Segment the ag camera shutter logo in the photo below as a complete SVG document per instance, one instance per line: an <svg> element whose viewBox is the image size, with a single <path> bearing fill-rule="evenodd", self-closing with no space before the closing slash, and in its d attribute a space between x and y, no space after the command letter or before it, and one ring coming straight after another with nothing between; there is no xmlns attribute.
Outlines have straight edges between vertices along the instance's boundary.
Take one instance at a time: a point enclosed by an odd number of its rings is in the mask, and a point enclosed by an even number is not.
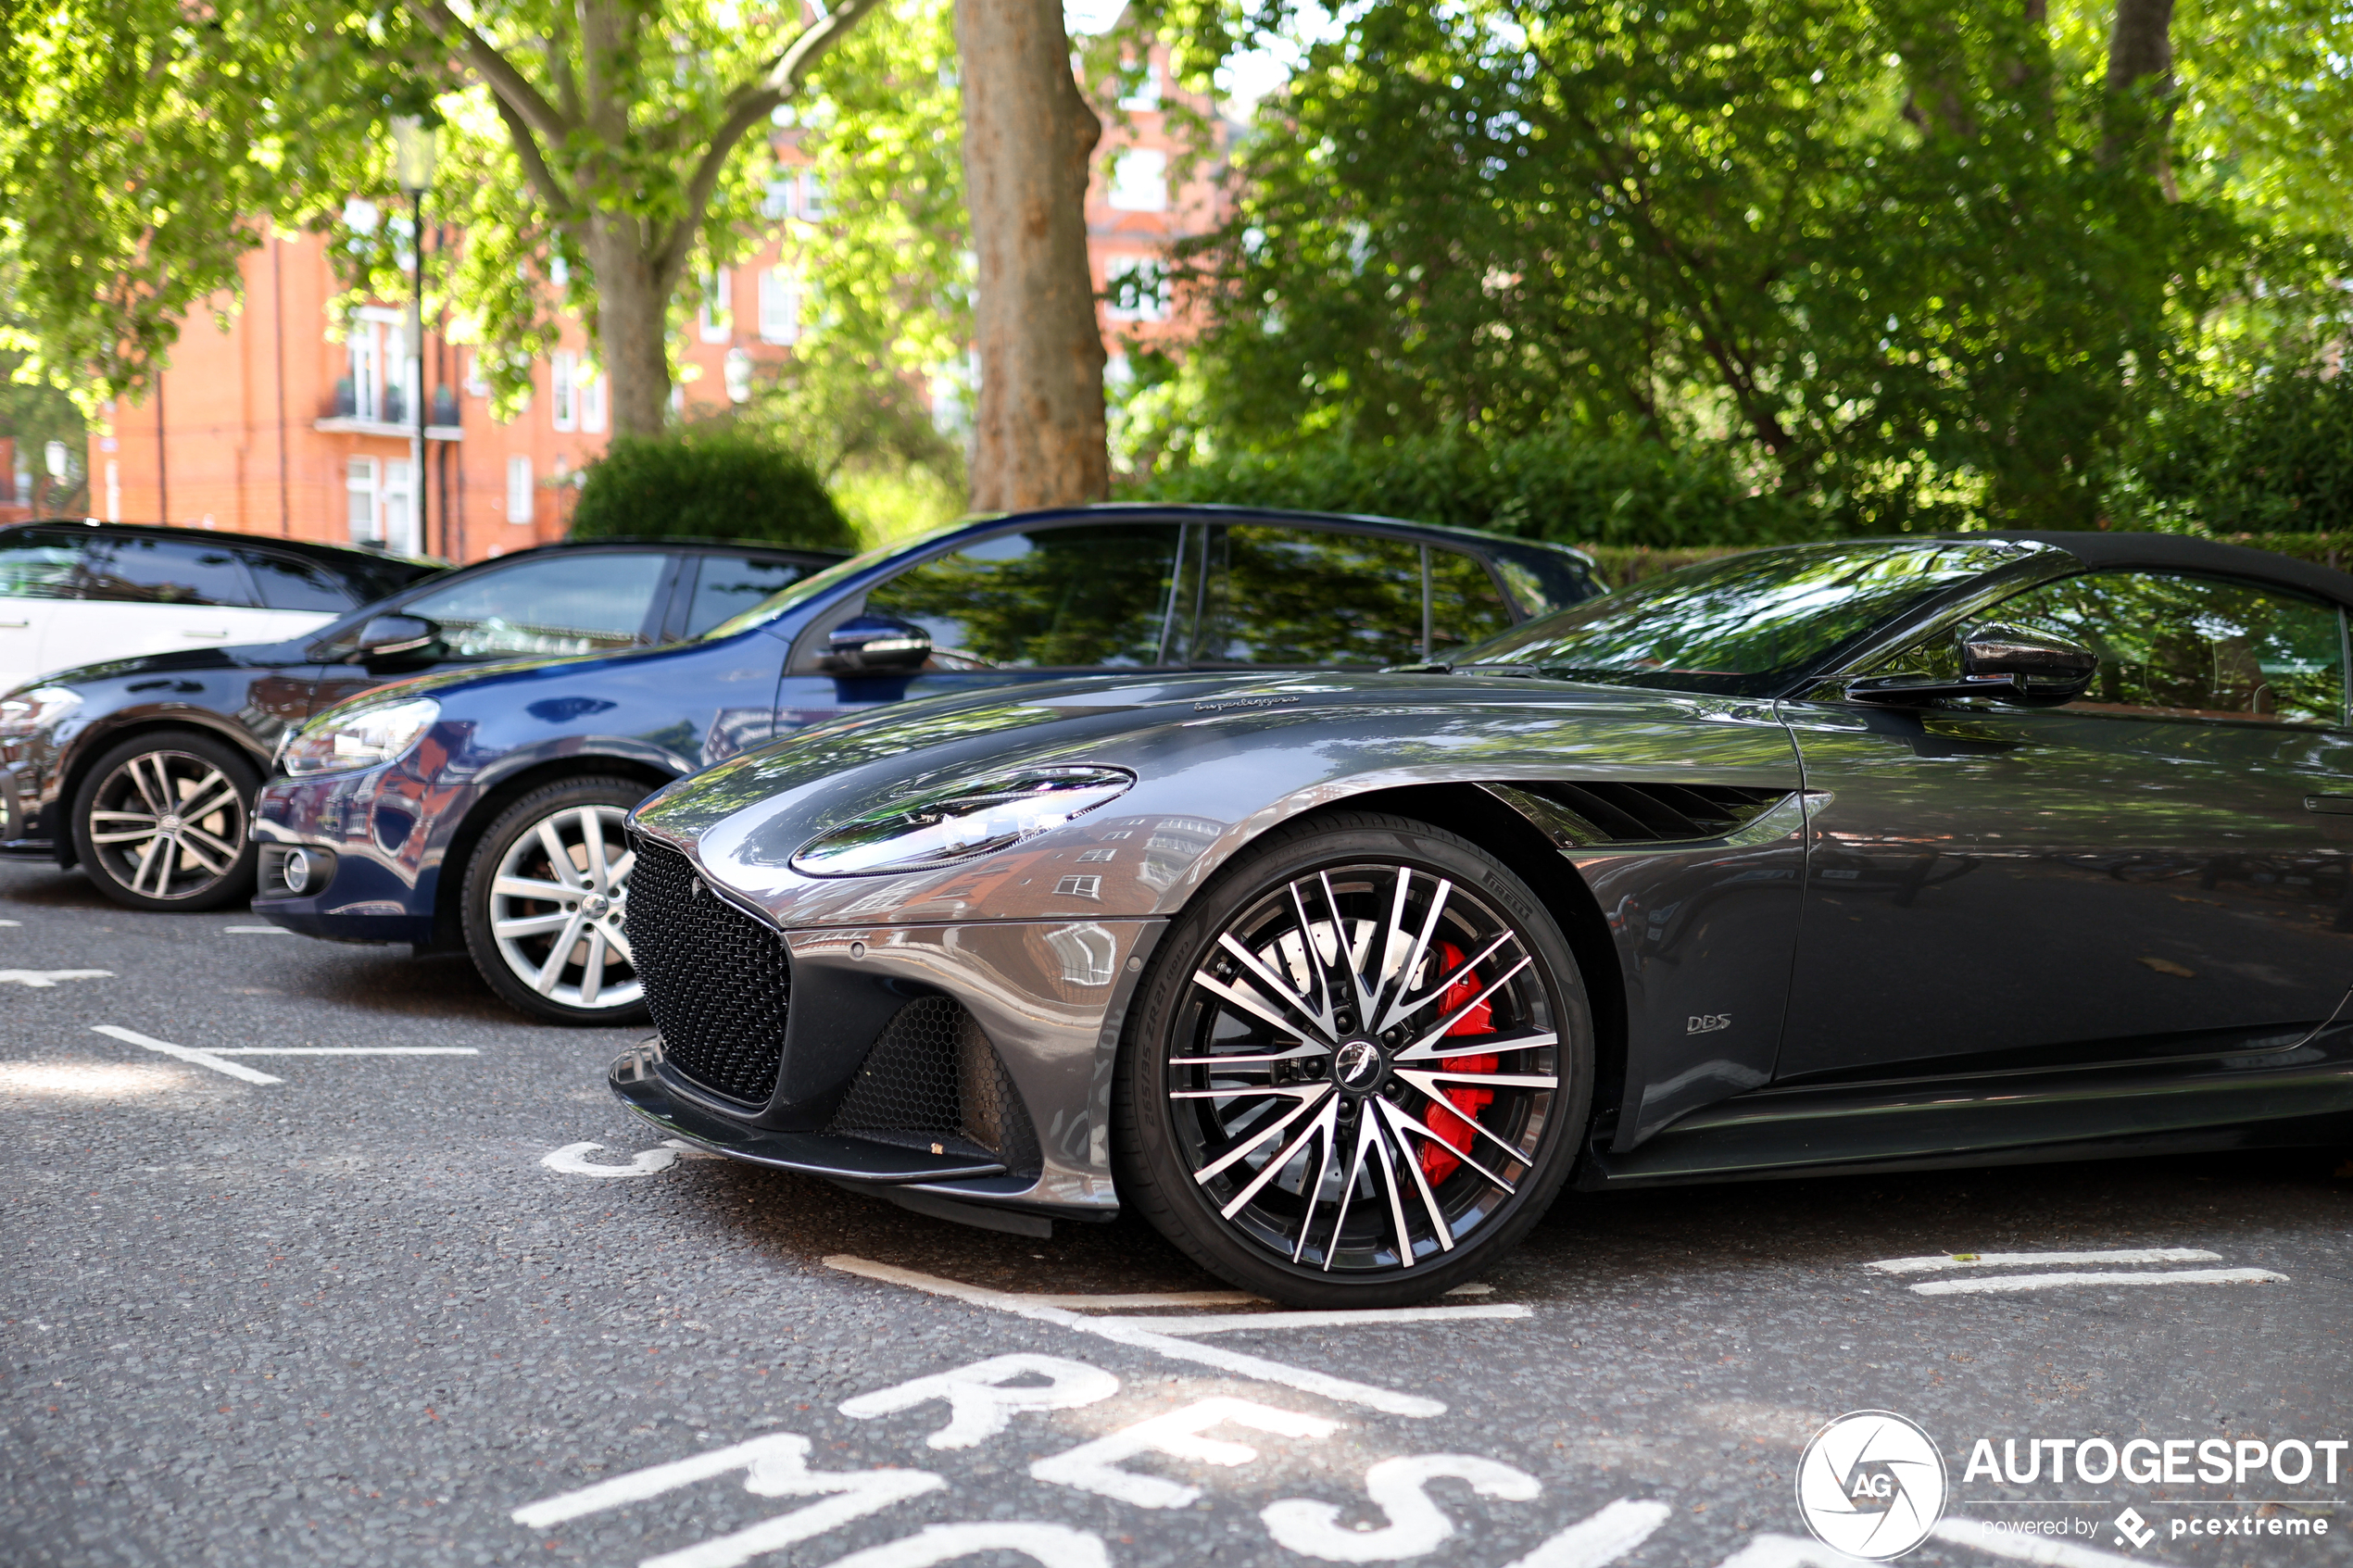
<svg viewBox="0 0 2353 1568"><path fill-rule="evenodd" d="M1886 1561L1901 1556L1924 1541L1942 1516L1947 1498L1947 1474L1940 1451L1923 1429L1906 1418L1884 1411L1859 1411L1836 1418L1815 1435L1801 1456L1795 1490L1800 1512L1812 1535L1831 1549L1863 1560Z"/></svg>

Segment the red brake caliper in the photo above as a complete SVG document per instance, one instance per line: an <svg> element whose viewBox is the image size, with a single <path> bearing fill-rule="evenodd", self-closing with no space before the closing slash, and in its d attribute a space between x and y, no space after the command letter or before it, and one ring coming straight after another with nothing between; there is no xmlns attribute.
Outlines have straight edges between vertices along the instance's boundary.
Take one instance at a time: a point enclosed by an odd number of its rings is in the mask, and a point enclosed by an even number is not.
<svg viewBox="0 0 2353 1568"><path fill-rule="evenodd" d="M1467 1154L1475 1135L1466 1118L1474 1117L1494 1100L1494 1091L1460 1085L1441 1088L1446 1105L1432 1104L1428 1125L1451 1148ZM1461 1164L1455 1155L1426 1141L1419 1148L1419 1161L1425 1178L1434 1185L1449 1177ZM1447 1032L1449 1036L1491 1034L1491 1002L1483 1000L1469 1008ZM1446 988L1439 1005L1439 1017L1447 1017L1472 1001L1481 988L1474 975L1466 975ZM1496 1055L1470 1055L1446 1059L1441 1064L1443 1071L1459 1073L1492 1073L1499 1068ZM1446 973L1462 965L1465 955L1452 944L1439 944L1439 960Z"/></svg>

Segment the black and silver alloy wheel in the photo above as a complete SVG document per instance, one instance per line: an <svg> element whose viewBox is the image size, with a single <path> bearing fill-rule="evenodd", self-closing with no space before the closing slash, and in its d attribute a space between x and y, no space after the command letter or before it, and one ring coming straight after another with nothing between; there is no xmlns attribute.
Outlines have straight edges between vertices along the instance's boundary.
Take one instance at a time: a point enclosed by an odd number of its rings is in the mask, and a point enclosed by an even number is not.
<svg viewBox="0 0 2353 1568"><path fill-rule="evenodd" d="M142 909L202 910L237 900L251 892L256 850L247 841L249 805L258 784L257 769L232 747L207 735L167 731L125 742L99 758L86 775L73 805L71 827L77 858L101 889L118 903Z"/></svg>
<svg viewBox="0 0 2353 1568"><path fill-rule="evenodd" d="M476 967L506 1000L528 1012L559 1022L616 1024L643 1021L648 1014L624 927L628 884L635 859L623 831L627 813L648 792L644 784L599 776L547 786L516 802L491 825L470 861L464 897L466 938Z"/></svg>
<svg viewBox="0 0 2353 1568"><path fill-rule="evenodd" d="M1124 1182L1155 1223L1213 1270L1250 1288L1298 1304L1389 1305L1431 1296L1472 1276L1535 1221L1565 1178L1590 1099L1590 1017L1572 957L1532 894L1486 852L1442 830L1390 819L1335 818L1259 847L1189 911L1162 951L1121 1075L1124 1145L1133 1145Z"/></svg>

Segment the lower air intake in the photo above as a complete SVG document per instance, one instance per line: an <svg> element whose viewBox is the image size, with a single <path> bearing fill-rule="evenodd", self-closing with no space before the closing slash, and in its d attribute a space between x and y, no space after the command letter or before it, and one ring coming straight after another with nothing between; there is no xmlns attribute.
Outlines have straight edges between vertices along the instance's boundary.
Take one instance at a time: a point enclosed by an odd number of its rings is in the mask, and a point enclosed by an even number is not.
<svg viewBox="0 0 2353 1568"><path fill-rule="evenodd" d="M625 930L669 1068L712 1094L749 1108L764 1107L774 1092L782 1059L791 980L789 957L783 935L720 899L702 884L684 854L640 836L630 881Z"/></svg>
<svg viewBox="0 0 2353 1568"><path fill-rule="evenodd" d="M951 997L934 996L917 998L900 1009L884 1028L826 1130L914 1148L939 1146L944 1153L990 1156L1015 1173L1038 1170L1040 1162L1035 1133L1003 1063L972 1014Z"/></svg>

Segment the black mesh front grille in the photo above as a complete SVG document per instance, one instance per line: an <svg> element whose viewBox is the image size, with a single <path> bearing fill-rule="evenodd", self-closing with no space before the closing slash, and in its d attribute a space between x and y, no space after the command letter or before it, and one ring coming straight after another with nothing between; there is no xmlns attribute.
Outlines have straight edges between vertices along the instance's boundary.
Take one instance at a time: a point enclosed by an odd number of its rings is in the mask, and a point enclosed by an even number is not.
<svg viewBox="0 0 2353 1568"><path fill-rule="evenodd" d="M703 887L685 856L663 845L639 837L629 887L626 930L648 1006L662 1039L664 1058L678 1073L716 1094L749 1107L764 1106L774 1091L782 1058L790 986L790 963L783 935L729 905Z"/></svg>
<svg viewBox="0 0 2353 1568"><path fill-rule="evenodd" d="M1003 1063L971 1013L950 997L920 997L900 1009L885 1027L826 1130L960 1154L988 1153L1016 1173L1038 1169L1039 1158L1034 1131Z"/></svg>

